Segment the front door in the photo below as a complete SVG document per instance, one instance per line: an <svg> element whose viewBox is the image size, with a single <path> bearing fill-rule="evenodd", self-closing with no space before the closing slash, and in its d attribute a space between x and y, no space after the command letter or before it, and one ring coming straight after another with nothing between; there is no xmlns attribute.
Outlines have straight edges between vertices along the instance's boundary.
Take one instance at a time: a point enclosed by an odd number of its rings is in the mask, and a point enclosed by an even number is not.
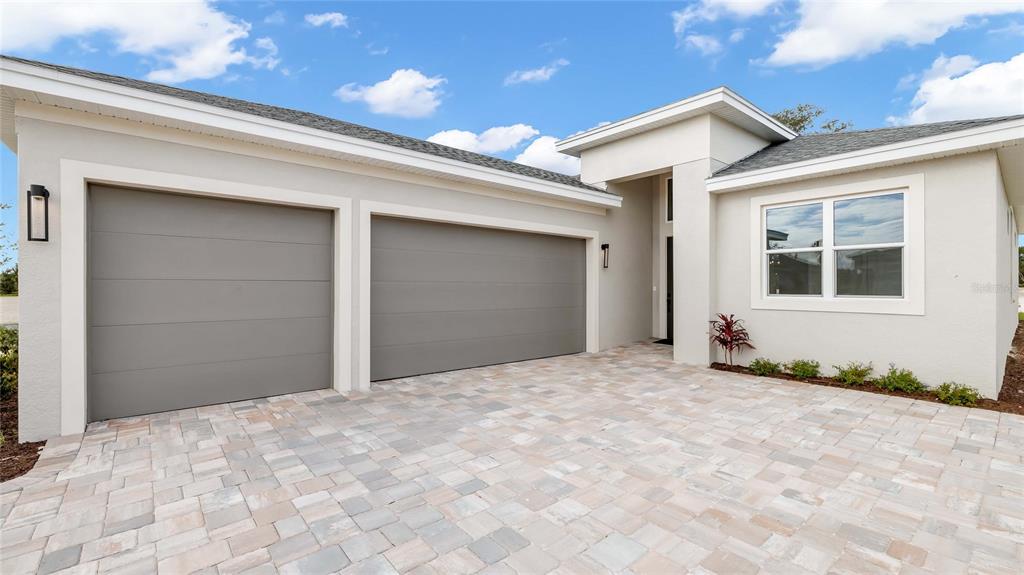
<svg viewBox="0 0 1024 575"><path fill-rule="evenodd" d="M666 322L666 337L670 342L673 338L673 241L673 237L670 236L666 238L666 252L667 256L666 265Z"/></svg>

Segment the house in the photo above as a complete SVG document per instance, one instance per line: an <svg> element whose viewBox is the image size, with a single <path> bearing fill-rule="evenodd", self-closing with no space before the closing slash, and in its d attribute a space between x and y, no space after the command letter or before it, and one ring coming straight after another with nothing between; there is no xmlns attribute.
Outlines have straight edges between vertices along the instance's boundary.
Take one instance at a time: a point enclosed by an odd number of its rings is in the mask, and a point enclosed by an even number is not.
<svg viewBox="0 0 1024 575"><path fill-rule="evenodd" d="M728 88L720 88L564 139L558 150L581 158L582 175L570 177L316 115L8 56L0 61L3 142L18 155L20 222L34 221L34 241L20 240L20 431L23 441L80 432L92 421L307 390L368 391L372 381L555 355L597 351L645 339L672 337L674 360L704 366L719 358L708 342L708 320L717 312L733 313L746 321L761 356L817 359L825 366L852 360L912 368L927 384L955 380L996 396L1017 319L1016 207L1024 203L1024 117L997 118L800 137Z"/></svg>

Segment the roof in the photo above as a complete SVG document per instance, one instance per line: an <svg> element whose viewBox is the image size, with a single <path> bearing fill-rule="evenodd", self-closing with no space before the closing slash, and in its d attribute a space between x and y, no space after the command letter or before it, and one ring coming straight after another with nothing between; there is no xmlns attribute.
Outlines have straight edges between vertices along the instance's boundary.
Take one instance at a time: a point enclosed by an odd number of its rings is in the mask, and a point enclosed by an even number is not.
<svg viewBox="0 0 1024 575"><path fill-rule="evenodd" d="M579 178L533 167L502 159L459 149L307 112L185 89L114 75L4 55L0 55L1 59L49 69L54 71L207 105L315 129L475 165L609 195L616 195L606 190L585 184Z"/></svg>
<svg viewBox="0 0 1024 575"><path fill-rule="evenodd" d="M1024 118L1024 115L962 120L866 130L802 135L788 141L771 145L714 173L713 177L726 176L852 152L975 128Z"/></svg>
<svg viewBox="0 0 1024 575"><path fill-rule="evenodd" d="M714 114L770 142L782 142L796 137L795 132L726 86L720 87L610 123L602 125L570 136L556 143L556 150L563 153L578 156L585 150L704 114Z"/></svg>

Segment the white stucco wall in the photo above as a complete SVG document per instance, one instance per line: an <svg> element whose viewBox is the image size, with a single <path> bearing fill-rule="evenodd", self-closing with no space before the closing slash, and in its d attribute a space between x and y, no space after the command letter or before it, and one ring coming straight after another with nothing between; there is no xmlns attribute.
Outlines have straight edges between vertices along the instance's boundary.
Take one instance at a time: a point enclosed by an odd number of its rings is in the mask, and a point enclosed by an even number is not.
<svg viewBox="0 0 1024 575"><path fill-rule="evenodd" d="M595 183L643 177L664 171L671 166L710 156L709 116L705 114L585 150L581 154L581 177L584 182Z"/></svg>
<svg viewBox="0 0 1024 575"><path fill-rule="evenodd" d="M997 164L996 185L996 225L993 230L995 235L997 274L992 286L997 299L996 328L996 353L995 378L1001 380L1005 367L1005 358L1009 352L1018 322L1019 299L1018 278L1018 242L1016 218L1012 217L1010 206L1005 190L1001 171Z"/></svg>
<svg viewBox="0 0 1024 575"><path fill-rule="evenodd" d="M600 347L606 348L647 338L651 332L651 195L649 186L624 183L613 188L624 196L623 208L610 210L578 210L505 199L506 192L484 189L406 174L400 177L422 180L421 184L346 172L347 163L252 145L109 119L111 129L127 129L147 134L147 138L21 117L17 119L19 190L31 184L44 184L51 192L51 242L19 242L21 294L20 407L21 438L26 441L45 438L60 433L60 289L61 217L60 159L69 159L305 191L334 194L354 199L353 214L358 214L358 200L367 199L599 231L599 241L612 245L611 267L599 271ZM358 308L359 264L353 260L352 375L358 374L359 349ZM357 261L359 249L355 215L347 224ZM24 222L25 208L19 194L20 216ZM471 188L482 193L467 193Z"/></svg>
<svg viewBox="0 0 1024 575"><path fill-rule="evenodd" d="M877 371L884 371L890 362L914 371L926 384L935 385L951 380L977 387L985 396L995 396L1000 382L1011 321L1016 323L1016 308L1010 306L1010 296L984 287L998 282L1006 283L1009 272L997 262L1009 261L998 245L1009 246L995 153L986 152L743 191L717 195L716 311L735 314L745 320L757 350L740 355L740 364L759 356L784 361L800 358L819 360L826 372L832 372L831 366L849 361L872 361ZM925 224L925 315L893 315L864 313L751 309L750 282L760 278L750 278L751 242L751 197L913 174L924 174Z"/></svg>

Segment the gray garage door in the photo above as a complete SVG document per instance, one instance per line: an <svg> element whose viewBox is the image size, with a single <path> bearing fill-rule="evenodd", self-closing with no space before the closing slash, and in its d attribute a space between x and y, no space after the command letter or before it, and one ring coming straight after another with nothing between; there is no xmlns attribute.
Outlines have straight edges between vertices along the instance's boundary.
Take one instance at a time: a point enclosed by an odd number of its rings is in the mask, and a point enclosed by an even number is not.
<svg viewBox="0 0 1024 575"><path fill-rule="evenodd" d="M371 379L378 380L580 352L585 349L585 241L577 239L382 217L372 219Z"/></svg>
<svg viewBox="0 0 1024 575"><path fill-rule="evenodd" d="M88 349L88 408L91 421L323 388L331 386L332 312L332 214L325 211L94 186L90 189Z"/></svg>

